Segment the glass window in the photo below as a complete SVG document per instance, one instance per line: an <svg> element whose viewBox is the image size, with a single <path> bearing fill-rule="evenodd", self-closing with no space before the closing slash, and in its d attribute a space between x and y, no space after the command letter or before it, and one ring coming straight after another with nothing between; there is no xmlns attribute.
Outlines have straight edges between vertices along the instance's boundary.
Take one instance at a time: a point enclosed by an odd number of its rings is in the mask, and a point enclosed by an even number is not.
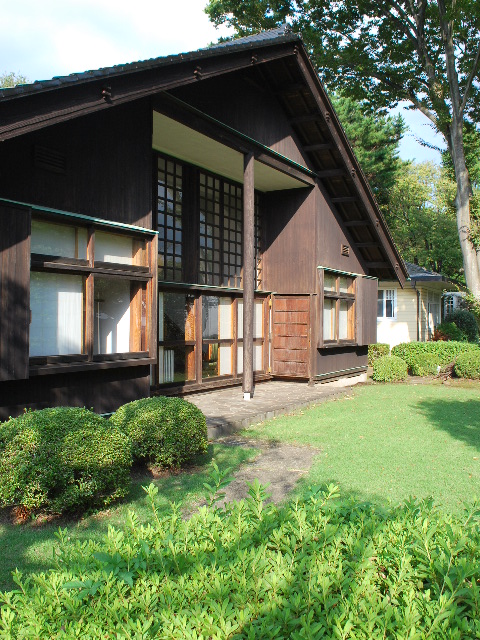
<svg viewBox="0 0 480 640"><path fill-rule="evenodd" d="M323 275L324 289L323 330L323 341L326 342L350 341L355 339L355 278L346 274L340 274L324 271Z"/></svg>
<svg viewBox="0 0 480 640"><path fill-rule="evenodd" d="M158 227L159 279L173 282L182 281L183 263L183 231L182 227L183 215L183 165L173 160L169 161L162 157L158 157L157 196L157 221Z"/></svg>
<svg viewBox="0 0 480 640"><path fill-rule="evenodd" d="M396 293L395 288L391 290L378 290L377 309L377 317L387 319L394 319L396 314Z"/></svg>
<svg viewBox="0 0 480 640"><path fill-rule="evenodd" d="M185 345L181 346L176 345L167 347L160 346L158 350L159 384L172 383L179 383L195 379L195 351L194 346Z"/></svg>
<svg viewBox="0 0 480 640"><path fill-rule="evenodd" d="M106 354L125 353L135 350L130 347L131 337L131 317L133 310L131 306L131 282L125 279L101 278L95 278L94 283L94 354Z"/></svg>
<svg viewBox="0 0 480 640"><path fill-rule="evenodd" d="M95 261L127 265L134 265L145 266L145 242L142 240L137 240L131 237L119 234L113 234L100 231L95 231Z"/></svg>
<svg viewBox="0 0 480 640"><path fill-rule="evenodd" d="M70 226L32 219L31 230L31 253L36 254L62 257L74 259L87 259L87 228Z"/></svg>
<svg viewBox="0 0 480 640"><path fill-rule="evenodd" d="M30 272L30 304L32 316L30 328L30 356L52 356L76 354L84 353L83 329L84 307L84 277L77 275L69 275L45 272Z"/></svg>
<svg viewBox="0 0 480 640"><path fill-rule="evenodd" d="M158 314L159 324L158 337L159 341L170 341L195 340L194 303L194 298L192 295L183 293L159 293L159 303Z"/></svg>

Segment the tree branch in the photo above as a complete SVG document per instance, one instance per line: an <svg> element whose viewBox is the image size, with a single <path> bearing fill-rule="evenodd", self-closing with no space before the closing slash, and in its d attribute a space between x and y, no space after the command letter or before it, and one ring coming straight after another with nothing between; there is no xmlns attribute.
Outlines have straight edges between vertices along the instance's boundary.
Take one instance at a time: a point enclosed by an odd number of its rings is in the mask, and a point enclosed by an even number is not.
<svg viewBox="0 0 480 640"><path fill-rule="evenodd" d="M463 99L460 108L460 114L463 119L463 116L466 105L471 87L478 68L479 60L480 62L480 43L479 45L474 62L471 70L465 87Z"/></svg>

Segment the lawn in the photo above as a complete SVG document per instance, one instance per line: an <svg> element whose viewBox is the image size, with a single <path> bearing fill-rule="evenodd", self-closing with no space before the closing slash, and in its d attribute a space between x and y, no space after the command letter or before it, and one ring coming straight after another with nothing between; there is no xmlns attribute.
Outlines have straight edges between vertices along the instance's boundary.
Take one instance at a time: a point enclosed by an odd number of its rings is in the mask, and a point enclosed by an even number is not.
<svg viewBox="0 0 480 640"><path fill-rule="evenodd" d="M462 509L462 504L480 496L480 387L478 383L463 383L462 385L422 384L371 385L357 388L348 396L322 404L294 415L277 418L249 429L247 435L304 444L318 448L319 452L311 471L304 484L332 482L339 485L342 490L363 499L396 504L411 496L420 498L431 496L441 509L459 513Z"/></svg>
<svg viewBox="0 0 480 640"><path fill-rule="evenodd" d="M257 450L219 445L210 445L208 453L196 459L196 465L177 474L166 474L162 477L155 479L150 475L138 472L133 474L130 494L125 500L110 509L96 513L81 519L55 519L51 522L37 521L14 525L10 523L7 510L0 514L0 591L15 588L10 574L17 566L24 574L46 570L54 566L52 558L57 541L55 534L60 527L68 527L68 534L71 540L102 539L111 525L122 529L130 510L134 510L143 524L151 518L151 509L147 502L145 493L142 487L154 482L158 487L158 504L161 510L166 509L172 501L187 507L203 496L203 483L209 480L210 463L213 458L221 471L231 467L233 471L242 463L256 455Z"/></svg>

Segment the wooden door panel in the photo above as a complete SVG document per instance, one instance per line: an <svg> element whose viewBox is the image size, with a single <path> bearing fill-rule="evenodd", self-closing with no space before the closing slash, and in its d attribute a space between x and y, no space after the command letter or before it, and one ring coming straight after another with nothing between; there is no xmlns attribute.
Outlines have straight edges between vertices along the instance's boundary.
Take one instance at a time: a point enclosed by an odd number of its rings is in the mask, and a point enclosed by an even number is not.
<svg viewBox="0 0 480 640"><path fill-rule="evenodd" d="M272 374L280 376L309 378L310 330L310 296L303 296L274 296L272 304Z"/></svg>

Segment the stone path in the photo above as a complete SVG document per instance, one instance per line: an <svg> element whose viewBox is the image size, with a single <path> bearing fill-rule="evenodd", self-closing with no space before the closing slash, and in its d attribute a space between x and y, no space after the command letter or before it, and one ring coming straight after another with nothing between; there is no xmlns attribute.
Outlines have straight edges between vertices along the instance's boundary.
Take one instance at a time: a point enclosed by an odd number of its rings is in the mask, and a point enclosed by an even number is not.
<svg viewBox="0 0 480 640"><path fill-rule="evenodd" d="M267 490L270 495L269 501L278 503L283 501L293 489L297 481L310 470L314 457L318 452L316 448L305 446L297 446L271 441L261 441L253 439L238 438L234 436L219 439L219 443L229 446L254 447L260 450L260 454L252 460L243 464L234 476L234 480L223 490L226 494L224 499L217 503L220 507L229 502L242 499L246 497L248 490L247 482L252 482L257 478L262 485L269 485Z"/></svg>
<svg viewBox="0 0 480 640"><path fill-rule="evenodd" d="M187 395L186 399L199 407L206 416L209 439L213 440L223 436L229 435L250 425L300 409L317 404L350 390L351 385L364 380L362 375L329 383L317 384L310 386L305 382L275 381L262 382L256 385L253 399L249 401L244 401L241 387L237 386L213 391Z"/></svg>

